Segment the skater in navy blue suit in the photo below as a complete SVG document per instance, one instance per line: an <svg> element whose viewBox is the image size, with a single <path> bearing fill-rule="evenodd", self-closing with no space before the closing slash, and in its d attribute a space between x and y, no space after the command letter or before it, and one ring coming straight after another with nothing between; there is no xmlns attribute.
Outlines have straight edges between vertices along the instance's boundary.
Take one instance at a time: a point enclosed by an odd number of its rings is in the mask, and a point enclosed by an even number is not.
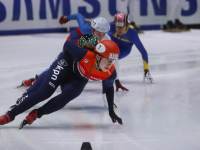
<svg viewBox="0 0 200 150"><path fill-rule="evenodd" d="M88 41L80 39L79 46L85 45L88 49L84 49L77 46L69 41L66 41L63 47L63 52L60 53L58 57L53 63L49 69L49 70L40 75L37 81L34 86L35 90L27 94L22 96L18 104L14 105L6 114L0 117L0 125L6 124L14 120L16 116L20 114L29 109L35 105L45 100L51 96L55 91L58 86L61 86L62 93L52 98L45 104L41 107L37 109L32 110L26 118L20 125L20 129L24 127L24 125L28 124L32 124L36 119L48 114L52 113L61 109L69 102L79 96L82 92L89 79L96 81L103 80L104 85L106 89L106 94L108 101L109 109L109 114L113 122L119 121L117 122L122 125L122 120L115 113L113 108L114 94L114 90L113 83L116 77L116 73L114 65L115 60L118 59L119 53L119 49L117 45L113 42L109 40L102 41L97 44L98 39L92 35L91 36Z"/></svg>

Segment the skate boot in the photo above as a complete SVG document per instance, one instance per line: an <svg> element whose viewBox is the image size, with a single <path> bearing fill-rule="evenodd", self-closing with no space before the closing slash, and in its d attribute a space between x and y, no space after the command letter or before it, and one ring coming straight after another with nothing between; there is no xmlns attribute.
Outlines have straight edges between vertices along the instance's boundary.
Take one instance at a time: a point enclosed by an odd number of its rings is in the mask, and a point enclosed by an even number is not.
<svg viewBox="0 0 200 150"><path fill-rule="evenodd" d="M177 26L179 30L186 31L190 31L190 29L188 29L188 27L181 22L180 21L179 19L175 19L175 25Z"/></svg>
<svg viewBox="0 0 200 150"><path fill-rule="evenodd" d="M29 87L33 85L37 79L38 77L38 75L36 75L35 78L32 78L25 80L22 81L21 85L16 87L16 88L23 87Z"/></svg>
<svg viewBox="0 0 200 150"><path fill-rule="evenodd" d="M123 87L118 79L116 81L115 79L116 90L117 92L120 87L123 91L126 90L124 91L129 91L127 88Z"/></svg>
<svg viewBox="0 0 200 150"><path fill-rule="evenodd" d="M177 26L175 24L174 25L172 21L168 21L166 25L163 26L163 31L166 32L181 32L181 30L179 30Z"/></svg>
<svg viewBox="0 0 200 150"><path fill-rule="evenodd" d="M31 125L33 122L34 121L38 118L37 111L37 109L33 109L35 110L32 110L26 118L26 119L23 120L20 125L19 129L21 129L27 124Z"/></svg>
<svg viewBox="0 0 200 150"><path fill-rule="evenodd" d="M0 125L3 125L8 123L12 121L9 115L7 114L9 113L4 114L6 115L0 116Z"/></svg>

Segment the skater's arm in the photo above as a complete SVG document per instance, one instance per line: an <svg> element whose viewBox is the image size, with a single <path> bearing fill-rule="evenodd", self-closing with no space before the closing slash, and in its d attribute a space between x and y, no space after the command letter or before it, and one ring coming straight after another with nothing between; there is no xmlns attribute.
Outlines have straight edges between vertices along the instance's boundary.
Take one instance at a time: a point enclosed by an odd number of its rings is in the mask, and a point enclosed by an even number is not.
<svg viewBox="0 0 200 150"><path fill-rule="evenodd" d="M63 53L65 54L69 53L74 56L77 60L77 61L81 61L84 56L85 56L88 51L89 50L81 48L69 41L66 41L63 48Z"/></svg>
<svg viewBox="0 0 200 150"><path fill-rule="evenodd" d="M86 22L85 21L85 20L82 14L78 13L77 14L69 15L68 17L68 21L73 20L77 20L77 21L79 25L80 30L82 34L92 34L92 29L91 25Z"/></svg>
<svg viewBox="0 0 200 150"><path fill-rule="evenodd" d="M138 34L135 28L134 28L132 29L131 30L132 34L130 35L132 35L131 42L136 45L137 49L139 50L141 54L143 59L144 69L148 69L148 55L146 50L143 45L138 36Z"/></svg>
<svg viewBox="0 0 200 150"><path fill-rule="evenodd" d="M114 71L110 77L103 81L104 87L105 87L105 91L107 99L108 105L109 107L113 108L114 98L114 88L113 83L114 85L114 80L116 79L117 73L116 75L116 70L114 70Z"/></svg>
<svg viewBox="0 0 200 150"><path fill-rule="evenodd" d="M79 35L77 31L75 30L74 30L70 32L70 42L74 43L75 45L79 39Z"/></svg>
<svg viewBox="0 0 200 150"><path fill-rule="evenodd" d="M113 74L108 78L105 80L104 81L106 93L108 103L108 107L109 115L111 118L113 123L117 122L116 121L120 124L122 125L123 123L121 118L120 118L115 114L113 106L114 102L114 90L113 83L116 77L116 71L114 70Z"/></svg>
<svg viewBox="0 0 200 150"><path fill-rule="evenodd" d="M110 33L115 34L116 31L115 26L113 22L110 22L110 31L108 32L112 32Z"/></svg>

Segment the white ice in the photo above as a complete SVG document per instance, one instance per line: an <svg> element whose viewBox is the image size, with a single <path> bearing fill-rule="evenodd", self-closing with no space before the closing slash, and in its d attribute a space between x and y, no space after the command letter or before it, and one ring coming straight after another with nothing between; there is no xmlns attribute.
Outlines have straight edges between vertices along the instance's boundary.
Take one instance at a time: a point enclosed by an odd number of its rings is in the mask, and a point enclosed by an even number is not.
<svg viewBox="0 0 200 150"><path fill-rule="evenodd" d="M148 53L149 59L149 70L156 84L151 85L143 82L143 62L140 54L136 47L133 47L131 54L127 57L120 61L120 78L122 85L130 90L127 92L120 91L115 93L115 102L118 107L114 112L123 119L123 125L113 124L108 114L107 108L103 108L103 102L101 92L101 82L89 82L81 95L77 98L69 103L62 109L56 112L38 119L31 125L27 125L21 130L18 129L21 122L28 114L33 109L42 106L47 100L37 105L16 117L14 121L10 123L0 127L0 150L79 150L83 142L90 142L94 150L200 150L200 30L191 30L190 32L174 33L168 33L160 31L147 31L139 36ZM44 34L9 36L0 36L0 114L4 115L8 109L22 94L25 88L14 89L23 80L32 77L46 69L62 49L64 43L68 34ZM53 96L61 92L58 88Z"/></svg>

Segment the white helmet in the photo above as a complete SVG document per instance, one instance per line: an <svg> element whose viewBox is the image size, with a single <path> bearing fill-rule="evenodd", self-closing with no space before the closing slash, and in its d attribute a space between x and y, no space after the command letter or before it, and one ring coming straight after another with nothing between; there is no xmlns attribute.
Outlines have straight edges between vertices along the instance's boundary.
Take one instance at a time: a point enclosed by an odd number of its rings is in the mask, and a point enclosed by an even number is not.
<svg viewBox="0 0 200 150"><path fill-rule="evenodd" d="M91 26L92 28L100 32L104 32L105 33L109 31L110 29L110 24L106 19L101 17L99 17L95 18L93 21L92 19Z"/></svg>

